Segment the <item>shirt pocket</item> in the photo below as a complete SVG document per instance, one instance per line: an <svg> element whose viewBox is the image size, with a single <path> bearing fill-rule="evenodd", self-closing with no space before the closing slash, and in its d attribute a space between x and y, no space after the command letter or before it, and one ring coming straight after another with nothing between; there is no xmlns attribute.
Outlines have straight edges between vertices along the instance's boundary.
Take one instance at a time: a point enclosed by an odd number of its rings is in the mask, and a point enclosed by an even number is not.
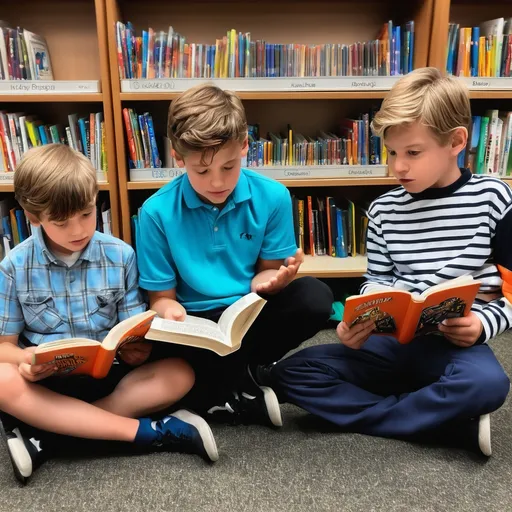
<svg viewBox="0 0 512 512"><path fill-rule="evenodd" d="M121 289L106 289L100 291L92 296L90 300L89 311L89 317L97 329L103 330L110 329L116 325L118 319L117 308L117 304L122 298L125 292Z"/></svg>
<svg viewBox="0 0 512 512"><path fill-rule="evenodd" d="M54 333L65 321L56 308L53 296L25 294L20 296L20 301L23 311L26 326L31 331L44 334Z"/></svg>

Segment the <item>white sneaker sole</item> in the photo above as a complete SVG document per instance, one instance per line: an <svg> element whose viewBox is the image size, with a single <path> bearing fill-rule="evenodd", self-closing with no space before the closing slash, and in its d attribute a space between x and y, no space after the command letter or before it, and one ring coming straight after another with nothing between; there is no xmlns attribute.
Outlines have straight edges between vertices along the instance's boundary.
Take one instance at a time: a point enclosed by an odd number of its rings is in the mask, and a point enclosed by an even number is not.
<svg viewBox="0 0 512 512"><path fill-rule="evenodd" d="M172 413L172 416L192 425L197 429L203 441L205 450L211 461L214 462L218 460L219 456L215 440L209 425L203 418L192 412L183 409Z"/></svg>
<svg viewBox="0 0 512 512"><path fill-rule="evenodd" d="M18 428L12 430L16 437L7 440L7 445L10 457L15 470L24 478L27 478L31 476L33 471L32 460Z"/></svg>
<svg viewBox="0 0 512 512"><path fill-rule="evenodd" d="M490 414L486 414L481 416L479 420L478 435L478 441L479 447L481 451L485 456L490 457L492 454L491 441L490 418Z"/></svg>
<svg viewBox="0 0 512 512"><path fill-rule="evenodd" d="M275 393L272 388L264 386L260 386L260 388L264 394L264 398L270 421L274 426L278 427L282 427L283 423L281 413L279 402Z"/></svg>

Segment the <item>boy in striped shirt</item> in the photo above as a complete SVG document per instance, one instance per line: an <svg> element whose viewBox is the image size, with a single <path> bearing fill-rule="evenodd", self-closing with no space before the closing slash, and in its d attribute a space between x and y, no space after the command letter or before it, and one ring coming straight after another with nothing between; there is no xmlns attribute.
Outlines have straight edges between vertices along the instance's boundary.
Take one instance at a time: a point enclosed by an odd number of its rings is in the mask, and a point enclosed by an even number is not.
<svg viewBox="0 0 512 512"><path fill-rule="evenodd" d="M368 212L368 269L361 293L375 291L382 285L419 293L437 284L467 274L481 281L480 292L468 317L443 320L438 333L417 337L410 344L401 345L392 337L372 334L375 326L372 320L350 328L344 321L338 325L337 333L341 343L307 348L278 363L265 374L282 399L296 404L347 431L409 440L439 441L472 449L486 456L491 455L489 414L502 406L509 391L509 379L486 342L512 326L512 306L507 291L508 269L512 269L512 252L505 246L512 230L512 192L506 183L488 176L476 176L457 166L457 156L466 146L471 115L468 91L456 78L443 76L436 68L422 68L411 73L397 82L385 99L372 125L373 132L383 137L388 153L388 166L402 186L375 199Z"/></svg>

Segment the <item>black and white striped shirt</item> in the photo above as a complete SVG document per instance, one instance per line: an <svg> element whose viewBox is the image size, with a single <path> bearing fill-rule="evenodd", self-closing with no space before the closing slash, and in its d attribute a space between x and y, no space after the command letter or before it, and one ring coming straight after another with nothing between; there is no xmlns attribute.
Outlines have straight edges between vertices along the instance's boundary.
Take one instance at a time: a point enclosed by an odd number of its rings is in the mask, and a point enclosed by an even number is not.
<svg viewBox="0 0 512 512"><path fill-rule="evenodd" d="M371 291L372 285L379 284L420 293L432 286L469 273L482 282L479 294L499 294L499 298L489 301L477 299L472 309L481 319L484 329L480 341L486 341L512 327L512 305L501 293L502 281L496 263L512 270L512 251L503 247L506 242L512 250L512 240L506 237L512 233L512 190L508 185L496 178L472 175L469 170L464 170L458 180L450 186L442 188L430 188L419 194L410 194L402 187L390 191L374 201L368 210L368 262L367 281L361 286L361 293ZM495 252L500 254L501 261L494 261Z"/></svg>

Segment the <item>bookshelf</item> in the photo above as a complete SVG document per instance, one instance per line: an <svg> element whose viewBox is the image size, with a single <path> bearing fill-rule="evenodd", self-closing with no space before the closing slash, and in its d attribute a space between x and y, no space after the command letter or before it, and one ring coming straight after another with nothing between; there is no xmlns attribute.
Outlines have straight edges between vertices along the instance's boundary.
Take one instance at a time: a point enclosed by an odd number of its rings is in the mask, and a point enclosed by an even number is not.
<svg viewBox="0 0 512 512"><path fill-rule="evenodd" d="M98 173L99 186L103 199L107 193L111 211L112 233L121 237L117 169L115 150L115 136L112 106L111 85L107 46L107 26L104 0L44 0L19 0L15 2L2 2L0 19L5 20L12 27L20 26L44 37L48 45L55 81L33 80L0 81L0 110L33 114L47 123L67 125L67 115L73 113L85 116L92 112L103 112L105 127L108 174ZM13 193L12 183L0 182L0 192Z"/></svg>
<svg viewBox="0 0 512 512"><path fill-rule="evenodd" d="M252 37L278 43L298 42L305 44L340 43L346 44L373 39L388 19L400 24L410 20L415 21L415 40L414 67L427 66L430 43L430 33L434 0L414 0L407 3L388 1L321 0L317 2L285 0L277 4L267 0L258 3L258 9L252 3L229 0L209 2L204 0L178 1L149 0L143 3L133 0L105 0L108 32L108 41L119 187L121 222L123 239L131 244L130 218L144 199L167 182L156 178L130 181L122 108L134 108L139 114L148 111L152 114L157 135L164 135L169 104L184 89L203 79L119 80L115 22L132 22L138 32L151 26L155 31L166 30L170 24L191 42L210 44L231 28L244 32L251 32ZM298 133L312 135L320 129L335 129L338 119L355 115L374 105L378 106L397 77L323 77L319 78L277 79L216 79L219 86L235 90L244 103L249 123L260 123L263 132L280 130L290 122ZM313 190L323 193L349 191L357 196L374 197L396 184L394 177L384 176L315 177L313 173L305 179L278 179L293 191ZM360 277L366 269L366 257L337 258L308 256L300 272L319 277Z"/></svg>

